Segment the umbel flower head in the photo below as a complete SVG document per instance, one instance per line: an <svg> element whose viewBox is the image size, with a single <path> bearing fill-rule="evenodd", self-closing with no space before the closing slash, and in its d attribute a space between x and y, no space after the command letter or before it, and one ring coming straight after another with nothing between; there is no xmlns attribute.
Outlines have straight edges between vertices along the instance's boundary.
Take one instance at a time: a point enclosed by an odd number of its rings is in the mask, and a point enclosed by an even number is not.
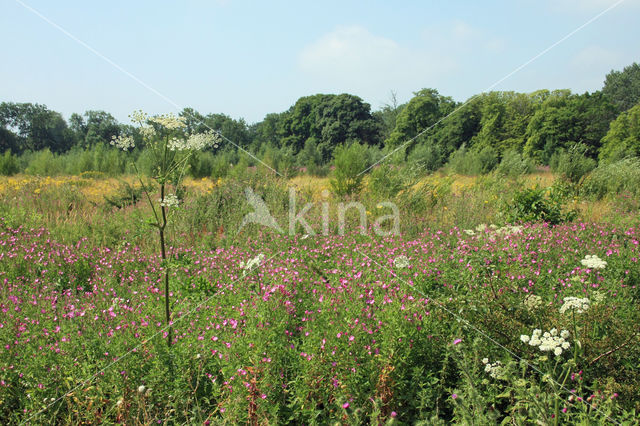
<svg viewBox="0 0 640 426"><path fill-rule="evenodd" d="M174 130L181 129L186 127L185 118L183 117L176 117L174 114L170 113L168 114L164 114L155 116L149 119L149 121L156 123L160 125L169 130Z"/></svg>
<svg viewBox="0 0 640 426"><path fill-rule="evenodd" d="M485 366L484 371L489 374L492 378L499 379L505 379L505 371L500 361L495 361L494 363L490 363L488 358L482 358L482 362Z"/></svg>
<svg viewBox="0 0 640 426"><path fill-rule="evenodd" d="M586 255L584 259L581 260L581 264L586 267L590 269L603 269L607 266L607 262L601 259L596 255Z"/></svg>
<svg viewBox="0 0 640 426"><path fill-rule="evenodd" d="M158 199L159 202L161 206L166 207L178 207L179 205L179 201L178 197L174 194L168 194L164 196L164 199Z"/></svg>
<svg viewBox="0 0 640 426"><path fill-rule="evenodd" d="M559 311L562 315L563 314L568 311L572 310L579 314L583 313L589 309L590 305L590 301L588 298L568 297L564 298L564 302Z"/></svg>
<svg viewBox="0 0 640 426"><path fill-rule="evenodd" d="M130 136L117 136L113 135L110 144L115 146L120 149L125 150L125 151L131 148L134 148L135 144L133 138Z"/></svg>
<svg viewBox="0 0 640 426"><path fill-rule="evenodd" d="M396 257L393 261L393 266L398 269L405 268L409 266L409 261L408 257L404 255L401 255Z"/></svg>
<svg viewBox="0 0 640 426"><path fill-rule="evenodd" d="M170 140L168 146L171 151L181 151L188 150L199 151L210 147L217 148L221 142L221 137L218 132L208 131L208 132L190 135L186 140L182 139L174 138Z"/></svg>
<svg viewBox="0 0 640 426"><path fill-rule="evenodd" d="M249 260L245 263L244 261L241 261L240 266L244 271L245 273L250 271L257 267L261 264L265 257L265 256L262 252L255 257Z"/></svg>
<svg viewBox="0 0 640 426"><path fill-rule="evenodd" d="M524 300L523 302L527 310L532 311L538 308L542 305L542 298L539 296L533 294L529 294Z"/></svg>
<svg viewBox="0 0 640 426"><path fill-rule="evenodd" d="M564 350L568 350L570 348L570 344L567 340L571 334L565 329L558 333L558 329L554 328L549 331L542 333L542 330L538 329L534 330L531 336L525 335L520 335L520 340L524 343L528 343L529 345L538 347L540 351L547 352L553 352L556 356L560 356Z"/></svg>

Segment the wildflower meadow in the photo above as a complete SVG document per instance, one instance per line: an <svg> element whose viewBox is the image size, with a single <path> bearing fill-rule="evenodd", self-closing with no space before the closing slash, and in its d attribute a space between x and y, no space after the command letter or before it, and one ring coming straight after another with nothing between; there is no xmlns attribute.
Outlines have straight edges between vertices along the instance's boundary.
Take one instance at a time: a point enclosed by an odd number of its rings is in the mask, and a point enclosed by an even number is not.
<svg viewBox="0 0 640 426"><path fill-rule="evenodd" d="M207 192L178 193L180 201L150 199L119 209L106 203L94 213L125 228L117 237L105 240L103 230L84 228L88 236L77 238L66 230L75 217L48 216L43 208L28 226L17 224L20 210L6 210L0 225L0 309L0 416L5 424L329 424L498 424L637 424L640 379L638 341L640 271L638 267L640 232L637 226L575 221L553 226L543 222L500 226L485 222L469 228L424 222L419 230L407 224L399 234L379 236L354 217L345 233L290 234L251 224L235 235L228 229L200 229L194 240L185 232L206 212L200 204L226 202L235 212L226 184ZM166 252L157 249L157 226L145 222L154 203L167 208ZM255 189L265 200L278 199L258 184ZM443 208L455 210L454 195ZM49 226L32 226L37 219ZM312 214L307 221L319 226Z"/></svg>

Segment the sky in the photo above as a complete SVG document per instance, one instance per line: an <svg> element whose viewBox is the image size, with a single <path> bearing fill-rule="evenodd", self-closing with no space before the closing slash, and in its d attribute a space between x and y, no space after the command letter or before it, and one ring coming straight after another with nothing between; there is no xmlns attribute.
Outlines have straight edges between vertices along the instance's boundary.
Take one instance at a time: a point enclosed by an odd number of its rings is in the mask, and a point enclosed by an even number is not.
<svg viewBox="0 0 640 426"><path fill-rule="evenodd" d="M0 63L0 101L41 103L68 118L74 112L103 109L127 124L129 113L140 108L151 114L177 112L189 106L204 114L221 113L252 123L260 122L266 114L286 111L298 98L319 93L349 93L361 97L374 111L391 102L392 92L401 104L422 88L432 88L459 101L489 90L535 91L541 89L570 89L577 94L601 89L607 73L640 61L640 0L605 0L417 1L347 0L335 1L137 0L100 2L86 1L0 0L0 37L4 40Z"/></svg>

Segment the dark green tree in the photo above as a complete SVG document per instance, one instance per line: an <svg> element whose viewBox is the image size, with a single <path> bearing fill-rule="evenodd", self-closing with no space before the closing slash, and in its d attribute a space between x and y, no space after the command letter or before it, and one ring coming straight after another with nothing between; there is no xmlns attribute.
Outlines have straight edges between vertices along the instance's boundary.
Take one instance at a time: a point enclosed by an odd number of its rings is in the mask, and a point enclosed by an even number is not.
<svg viewBox="0 0 640 426"><path fill-rule="evenodd" d="M285 114L281 122L280 131L282 138L281 145L292 148L294 153L300 152L308 139L313 138L322 157L322 162L330 161L334 147L349 141L358 140L367 145L380 145L382 126L371 114L370 105L364 102L358 97L349 94L333 95L318 94L301 98Z"/></svg>
<svg viewBox="0 0 640 426"><path fill-rule="evenodd" d="M606 77L602 91L611 101L617 109L618 113L628 110L640 101L640 64L634 63L626 67L621 71L616 71L612 70Z"/></svg>
<svg viewBox="0 0 640 426"><path fill-rule="evenodd" d="M49 110L45 105L26 103L12 103L2 102L0 106L0 125L14 132L17 136L16 144L18 153L27 150L36 151L47 148L56 153L64 152L72 147L75 139L73 133L62 116L57 112Z"/></svg>
<svg viewBox="0 0 640 426"><path fill-rule="evenodd" d="M414 93L414 96L398 116L395 128L385 143L388 147L397 147L421 135L421 140L425 140L436 132L435 126L438 121L452 112L457 106L456 102L450 97L440 95L436 89L423 89L418 92ZM408 147L407 153L415 143L420 141L415 140Z"/></svg>
<svg viewBox="0 0 640 426"><path fill-rule="evenodd" d="M606 163L614 162L628 156L636 156L640 155L640 103L619 115L611 124L608 132L602 140L603 145L599 156L600 160Z"/></svg>

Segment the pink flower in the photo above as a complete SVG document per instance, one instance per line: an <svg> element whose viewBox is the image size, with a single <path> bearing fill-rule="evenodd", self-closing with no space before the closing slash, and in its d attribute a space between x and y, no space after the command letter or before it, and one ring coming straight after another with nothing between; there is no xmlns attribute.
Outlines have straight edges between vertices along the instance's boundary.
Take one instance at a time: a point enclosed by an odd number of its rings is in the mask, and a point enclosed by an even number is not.
<svg viewBox="0 0 640 426"><path fill-rule="evenodd" d="M462 339L458 339L460 338L456 339L455 339L453 343L453 345L456 345L462 342Z"/></svg>
<svg viewBox="0 0 640 426"><path fill-rule="evenodd" d="M350 405L348 402L345 402L342 406L343 409L348 409Z"/></svg>

